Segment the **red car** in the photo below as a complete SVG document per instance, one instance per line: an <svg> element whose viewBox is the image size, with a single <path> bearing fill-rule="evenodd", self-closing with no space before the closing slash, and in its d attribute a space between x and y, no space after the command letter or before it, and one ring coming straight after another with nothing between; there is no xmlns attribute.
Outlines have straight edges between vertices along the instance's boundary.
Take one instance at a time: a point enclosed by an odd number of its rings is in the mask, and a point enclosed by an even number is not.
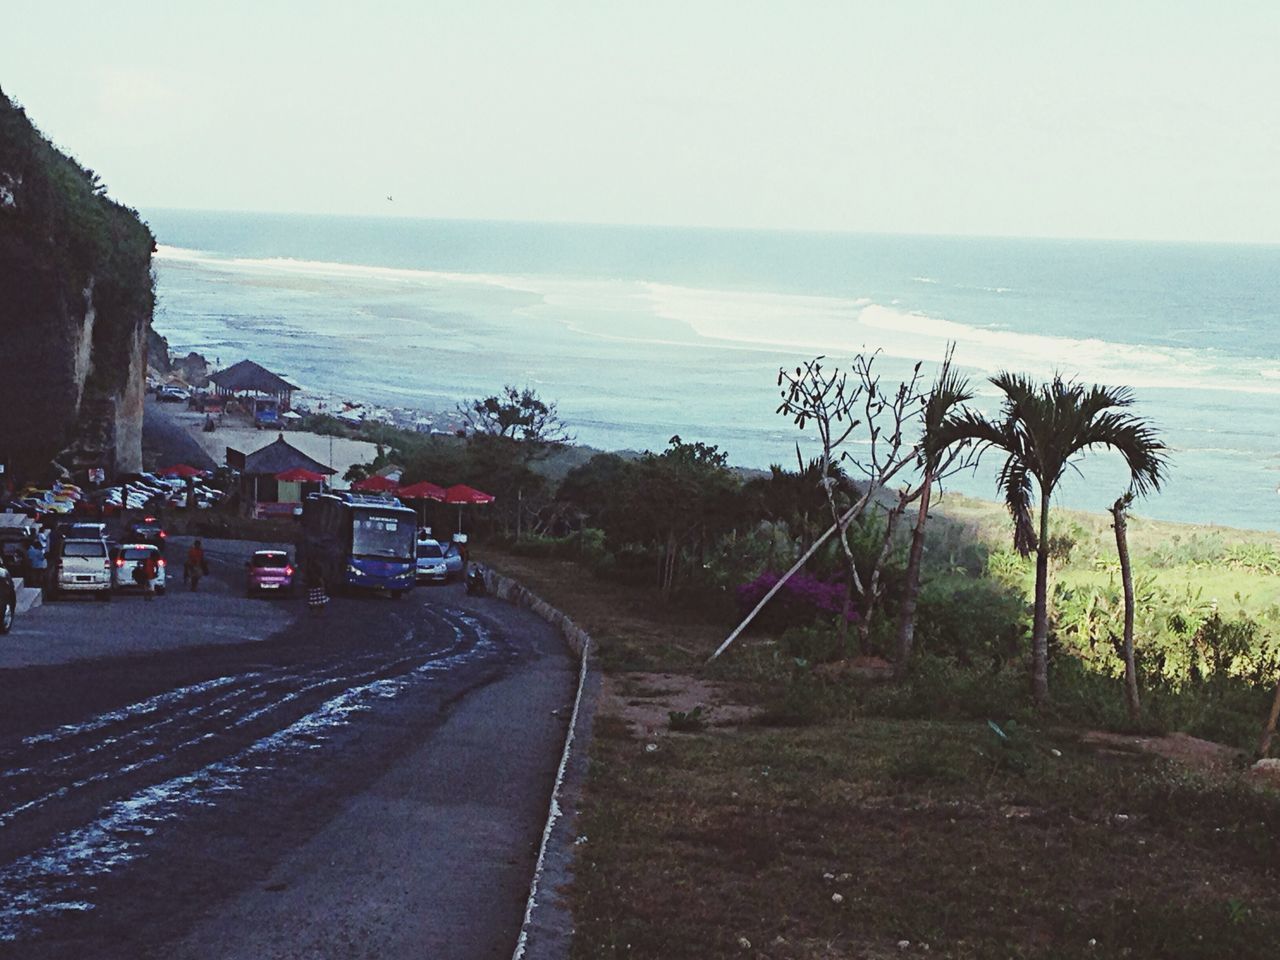
<svg viewBox="0 0 1280 960"><path fill-rule="evenodd" d="M247 572L246 595L251 596L267 593L292 593L295 570L289 559L287 552L280 550L259 550L254 553L246 565Z"/></svg>

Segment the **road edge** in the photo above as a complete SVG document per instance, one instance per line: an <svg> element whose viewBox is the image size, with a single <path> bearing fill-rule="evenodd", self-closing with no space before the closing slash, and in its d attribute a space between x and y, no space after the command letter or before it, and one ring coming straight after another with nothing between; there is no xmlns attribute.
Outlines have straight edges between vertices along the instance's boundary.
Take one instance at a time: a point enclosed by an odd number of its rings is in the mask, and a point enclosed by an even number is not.
<svg viewBox="0 0 1280 960"><path fill-rule="evenodd" d="M484 573L487 591L499 599L527 609L556 629L580 662L578 683L562 753L553 788L521 927L513 953L513 960L561 960L569 955L574 929L572 912L560 892L571 880L575 848L588 838L579 838L575 831L587 768L586 746L590 741L594 716L601 686L599 673L591 657L593 642L589 634L564 614L517 581L486 567Z"/></svg>

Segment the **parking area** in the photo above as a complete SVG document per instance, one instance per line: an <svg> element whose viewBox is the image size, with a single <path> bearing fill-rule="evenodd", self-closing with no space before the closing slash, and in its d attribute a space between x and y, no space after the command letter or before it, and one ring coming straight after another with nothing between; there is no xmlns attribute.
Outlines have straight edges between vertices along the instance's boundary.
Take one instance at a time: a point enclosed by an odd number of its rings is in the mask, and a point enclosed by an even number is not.
<svg viewBox="0 0 1280 960"><path fill-rule="evenodd" d="M0 669L63 664L80 660L150 653L211 644L262 641L282 629L303 609L301 594L261 599L245 597L245 564L254 550L272 547L293 551L292 546L231 540L202 539L210 575L201 579L197 592L190 592L182 579L182 565L192 538L172 537L165 549L168 586L165 595L148 604L137 590L116 591L110 603L100 603L91 595L66 595L19 616L11 633L0 642Z"/></svg>

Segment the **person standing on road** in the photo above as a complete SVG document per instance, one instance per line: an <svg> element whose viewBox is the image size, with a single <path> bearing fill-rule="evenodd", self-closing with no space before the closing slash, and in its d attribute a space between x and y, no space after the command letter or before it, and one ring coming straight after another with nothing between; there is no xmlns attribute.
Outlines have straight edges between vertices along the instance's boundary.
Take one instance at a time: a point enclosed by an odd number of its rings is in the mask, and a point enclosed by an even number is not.
<svg viewBox="0 0 1280 960"><path fill-rule="evenodd" d="M184 578L187 582L190 591L197 591L200 577L208 573L208 563L201 542L198 538L189 549L184 567Z"/></svg>
<svg viewBox="0 0 1280 960"><path fill-rule="evenodd" d="M29 585L40 589L43 595L46 585L48 568L47 557L39 540L33 539L28 541L25 558L30 580Z"/></svg>
<svg viewBox="0 0 1280 960"><path fill-rule="evenodd" d="M309 560L306 566L304 580L307 591L308 606L313 615L320 615L328 601L322 570L319 563L314 560Z"/></svg>
<svg viewBox="0 0 1280 960"><path fill-rule="evenodd" d="M148 550L145 558L140 565L141 569L141 585L144 591L144 596L147 601L152 601L155 597L155 583L158 577L159 568L158 551Z"/></svg>

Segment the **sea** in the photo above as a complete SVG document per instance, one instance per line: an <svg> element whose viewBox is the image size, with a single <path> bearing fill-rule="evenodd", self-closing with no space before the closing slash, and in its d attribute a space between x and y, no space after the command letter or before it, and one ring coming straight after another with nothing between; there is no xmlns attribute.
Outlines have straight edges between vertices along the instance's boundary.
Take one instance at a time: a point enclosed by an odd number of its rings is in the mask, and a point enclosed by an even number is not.
<svg viewBox="0 0 1280 960"><path fill-rule="evenodd" d="M176 352L197 351L223 366L250 357L317 395L435 412L497 392L504 384L527 385L554 402L579 442L607 450L662 450L673 436L716 444L740 467L792 466L815 451L812 427L801 432L779 412L778 370L820 355L839 365L860 351L878 351L876 366L888 384L909 374L917 362L926 380L954 342L956 365L973 381L975 407L993 414L1000 398L987 379L1002 370L1130 387L1137 414L1150 419L1170 448L1168 480L1133 512L1160 519L1280 531L1280 250L1279 246L890 235L143 210L158 240L156 326ZM1126 489L1126 471L1118 455L1105 452L1084 456L1059 487L1056 504L1101 512ZM997 456L989 453L973 471L950 479L949 490L996 499Z"/></svg>

